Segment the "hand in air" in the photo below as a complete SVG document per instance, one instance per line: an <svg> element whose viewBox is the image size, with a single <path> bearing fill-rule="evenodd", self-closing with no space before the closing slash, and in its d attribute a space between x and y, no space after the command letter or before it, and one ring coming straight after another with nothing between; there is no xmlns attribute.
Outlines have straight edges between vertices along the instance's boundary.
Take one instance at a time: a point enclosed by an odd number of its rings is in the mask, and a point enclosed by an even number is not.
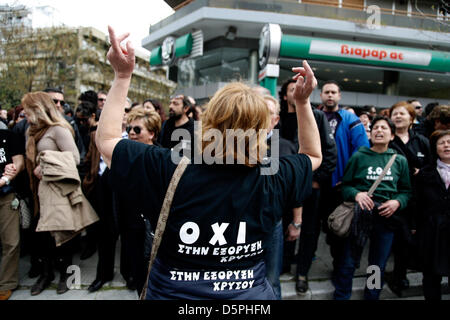
<svg viewBox="0 0 450 320"><path fill-rule="evenodd" d="M118 37L116 37L115 33L112 27L108 26L109 35L111 44L111 46L107 54L107 58L115 72L117 78L127 78L131 77L135 64L135 53L130 41L126 42L126 49L120 43L125 40L129 35L129 33L126 33Z"/></svg>
<svg viewBox="0 0 450 320"><path fill-rule="evenodd" d="M317 85L317 81L314 75L313 71L309 65L306 60L303 60L303 67L296 67L292 68L292 71L298 73L292 78L297 81L294 93L294 99L297 101L303 102L307 100L311 94L313 90Z"/></svg>

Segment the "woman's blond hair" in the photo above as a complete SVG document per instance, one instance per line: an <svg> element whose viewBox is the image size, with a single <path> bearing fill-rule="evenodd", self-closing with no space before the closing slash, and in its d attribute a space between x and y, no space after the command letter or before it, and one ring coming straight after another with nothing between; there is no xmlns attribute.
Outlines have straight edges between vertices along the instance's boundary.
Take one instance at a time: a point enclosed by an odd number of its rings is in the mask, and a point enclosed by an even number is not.
<svg viewBox="0 0 450 320"><path fill-rule="evenodd" d="M223 163L229 163L230 159L250 167L255 166L262 161L267 149L266 139L270 121L270 112L263 97L248 86L239 82L233 82L218 90L207 105L205 111L202 116L202 134L201 145L201 150L203 154L206 148L212 144L222 143L222 147L218 150L214 148L212 156ZM215 141L215 136L211 138L211 131L221 134L222 141ZM251 132L255 133L250 138L247 134ZM243 144L243 148L238 147Z"/></svg>
<svg viewBox="0 0 450 320"><path fill-rule="evenodd" d="M75 136L74 131L72 127L65 119L57 108L50 95L44 92L32 92L24 95L21 101L23 107L30 125L26 133L27 137L26 148L26 156L25 163L29 178L31 191L32 191L34 204L34 216L37 216L39 209L38 187L39 181L33 173L33 171L38 164L36 160L37 154L37 144L45 134L50 127L60 126L69 130L74 138Z"/></svg>
<svg viewBox="0 0 450 320"><path fill-rule="evenodd" d="M47 129L52 126L60 126L66 128L71 132L72 136L75 136L74 131L72 127L66 120L61 113L57 108L51 97L48 93L39 91L25 94L22 99L21 103L26 113L27 118L31 126L35 126L39 128L45 128Z"/></svg>
<svg viewBox="0 0 450 320"><path fill-rule="evenodd" d="M148 110L141 106L138 107L135 107L128 113L127 118L127 123L129 124L133 121L142 119L145 127L149 132L153 132L154 136L152 140L155 142L161 130L161 118L157 111L153 111Z"/></svg>

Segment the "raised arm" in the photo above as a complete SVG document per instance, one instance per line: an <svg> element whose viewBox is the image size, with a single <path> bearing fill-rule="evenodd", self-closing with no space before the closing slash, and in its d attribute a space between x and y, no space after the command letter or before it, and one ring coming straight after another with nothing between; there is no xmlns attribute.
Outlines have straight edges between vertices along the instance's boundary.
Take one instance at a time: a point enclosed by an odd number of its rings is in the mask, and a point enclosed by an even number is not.
<svg viewBox="0 0 450 320"><path fill-rule="evenodd" d="M128 37L128 33L116 37L114 30L109 26L108 28L111 44L107 57L114 71L115 75L113 83L109 92L99 120L98 127L96 133L96 145L108 167L111 167L112 154L117 143L121 140L122 128L122 121L126 99L135 63L134 49L132 47L130 42L128 41L125 49L120 43Z"/></svg>
<svg viewBox="0 0 450 320"><path fill-rule="evenodd" d="M292 70L298 73L292 78L297 81L296 83L294 94L297 115L298 129L299 152L308 155L311 161L313 170L317 169L320 165L322 160L320 137L316 122L314 117L309 98L313 90L317 86L317 81L312 70L305 59L303 62L303 67L292 68Z"/></svg>

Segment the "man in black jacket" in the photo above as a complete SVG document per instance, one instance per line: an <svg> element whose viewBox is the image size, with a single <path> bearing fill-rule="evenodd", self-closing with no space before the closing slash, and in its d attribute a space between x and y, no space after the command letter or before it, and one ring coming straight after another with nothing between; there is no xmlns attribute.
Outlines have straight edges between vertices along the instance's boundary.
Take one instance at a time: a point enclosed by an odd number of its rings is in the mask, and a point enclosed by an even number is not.
<svg viewBox="0 0 450 320"><path fill-rule="evenodd" d="M158 140L162 147L171 149L175 147L186 150L183 155L193 155L193 145L192 143L194 135L194 123L193 119L189 118L187 114L191 107L191 104L187 96L183 95L177 95L173 97L172 96L169 107L169 119L164 122ZM172 133L176 131L176 137L172 141Z"/></svg>
<svg viewBox="0 0 450 320"><path fill-rule="evenodd" d="M321 110L313 109L313 113L319 130L321 141L321 149L323 158L321 166L315 171L313 177L312 194L305 202L303 206L303 212L302 231L300 235L299 251L297 257L296 288L297 292L301 294L308 290L308 282L307 277L317 246L318 240L320 233L320 221L321 217L319 208L320 190L322 186L331 184L331 175L335 168L337 160L337 151L335 141L325 114ZM295 87L295 80L289 79L283 85L279 93L281 109L281 134L284 138L289 139L298 145L297 136L297 125L295 109L295 103L293 97L293 91ZM295 242L290 245L292 252L295 248Z"/></svg>

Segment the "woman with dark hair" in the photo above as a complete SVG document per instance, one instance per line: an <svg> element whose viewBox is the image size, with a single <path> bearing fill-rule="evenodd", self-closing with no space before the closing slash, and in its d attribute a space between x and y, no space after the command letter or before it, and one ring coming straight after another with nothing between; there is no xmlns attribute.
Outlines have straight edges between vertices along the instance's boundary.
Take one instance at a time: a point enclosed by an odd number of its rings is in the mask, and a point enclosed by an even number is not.
<svg viewBox="0 0 450 320"><path fill-rule="evenodd" d="M356 201L351 233L345 240L343 255L339 260L335 271L334 284L335 288L334 299L339 300L349 300L352 292L352 283L354 272L360 261L363 249L368 239L370 239L370 243L368 263L379 267L381 279L379 279L380 287L371 289L365 288L364 296L365 300L378 300L383 284L384 271L390 252L394 234L389 225L393 215L406 206L409 200L411 191L407 160L403 156L397 155L393 164L387 172L371 197L367 194L372 184L376 181L391 158L395 154L393 150L388 148L389 143L394 137L395 127L388 117L378 116L371 123L371 139L372 145L370 149L363 146L351 157L346 166L342 184L343 201ZM359 221L356 229L355 221Z"/></svg>
<svg viewBox="0 0 450 320"><path fill-rule="evenodd" d="M390 107L390 117L395 125L395 136L388 146L407 159L408 163L410 179L412 183L412 187L414 190L414 181L413 177L425 166L430 162L431 155L428 139L420 134L415 132L412 128L416 114L414 106L406 101L401 101ZM415 229L415 223L412 212L416 202L415 197L412 197L407 207L397 214L398 224L395 228L395 233L393 246L394 260L394 265L393 274L386 274L386 280L391 290L401 297L403 291L409 287L409 281L407 278L407 269L408 253L407 249L410 238L410 231Z"/></svg>
<svg viewBox="0 0 450 320"><path fill-rule="evenodd" d="M450 277L450 165L450 130L438 130L431 135L430 140L433 162L421 170L416 177L416 188L415 193L418 200L416 206L417 232L417 236L419 244L419 249L420 265L423 269L423 288L425 300L441 300L441 282L443 276Z"/></svg>
<svg viewBox="0 0 450 320"><path fill-rule="evenodd" d="M12 120L9 122L8 127L9 129L13 129L16 124L25 119L25 113L23 109L25 109L20 105L12 109L13 110L15 110L12 113Z"/></svg>
<svg viewBox="0 0 450 320"><path fill-rule="evenodd" d="M202 118L202 135L198 142L200 151L205 160L200 163L194 162L188 165L176 189L162 240L148 280L146 299L276 299L273 290L265 276L264 254L266 246L265 239L279 220L284 208L298 206L311 191L312 172L321 164L320 138L309 101L309 97L317 82L309 65L304 60L302 68L293 68L297 82L294 94L298 116L298 136L302 153L279 158L277 170L265 170L262 163L267 146L267 130L270 124L270 113L263 97L242 83L232 83L219 90L210 101ZM170 182L178 164L172 157L178 158L178 152L121 138L122 107L128 91L135 62L134 50L128 41L126 49L119 44L127 38L128 34L116 37L111 26L109 32L112 46L107 56L116 75L100 118L96 139L97 146L111 171L113 187L120 192L121 199L142 206L141 212L155 226ZM227 130L244 131L249 130L255 134L249 139L243 139L244 148L235 148L235 143L227 143L226 138Z"/></svg>
<svg viewBox="0 0 450 320"><path fill-rule="evenodd" d="M152 99L151 98L149 99L144 100L143 105L144 108L147 109L157 111L160 116L162 124L167 118L167 117L163 109L162 104L158 101L160 100Z"/></svg>

